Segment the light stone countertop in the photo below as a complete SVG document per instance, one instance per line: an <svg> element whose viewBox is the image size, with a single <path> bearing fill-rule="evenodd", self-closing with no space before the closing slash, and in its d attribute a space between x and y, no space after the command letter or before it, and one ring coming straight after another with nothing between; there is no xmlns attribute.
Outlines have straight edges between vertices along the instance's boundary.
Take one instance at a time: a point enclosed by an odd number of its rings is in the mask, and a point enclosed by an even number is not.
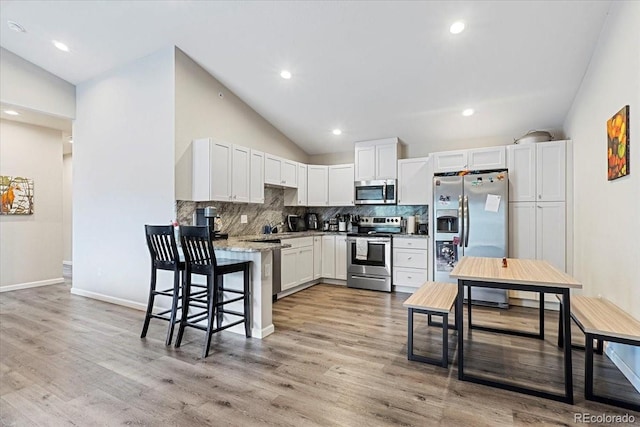
<svg viewBox="0 0 640 427"><path fill-rule="evenodd" d="M308 231L304 232L294 232L267 234L248 235L242 236L230 237L225 240L214 240L214 248L218 250L237 252L264 252L291 247L291 245L284 242L288 239L326 235L345 235L347 233L314 231ZM270 240L282 240L282 243L267 242Z"/></svg>
<svg viewBox="0 0 640 427"><path fill-rule="evenodd" d="M392 235L395 237L408 238L413 238L424 239L422 238L428 239L429 237L429 235L423 234L406 234L402 233L400 234L396 234Z"/></svg>
<svg viewBox="0 0 640 427"><path fill-rule="evenodd" d="M304 231L306 232L291 232L268 234L261 234L231 237L226 240L218 240L214 241L214 248L220 250L236 252L264 252L291 247L291 245L286 243L286 239L331 235L337 235L346 236L347 233L343 232ZM414 238L420 239L429 237L428 235L412 234L397 234L393 237ZM282 240L282 243L265 242L270 240Z"/></svg>

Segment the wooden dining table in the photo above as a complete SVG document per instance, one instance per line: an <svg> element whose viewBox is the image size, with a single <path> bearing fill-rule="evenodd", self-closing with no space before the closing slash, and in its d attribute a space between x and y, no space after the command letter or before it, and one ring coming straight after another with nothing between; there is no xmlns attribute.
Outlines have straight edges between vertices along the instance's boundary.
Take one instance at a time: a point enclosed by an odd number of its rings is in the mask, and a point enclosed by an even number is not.
<svg viewBox="0 0 640 427"><path fill-rule="evenodd" d="M546 261L526 259L512 259L473 257L463 257L450 273L450 277L458 280L458 296L455 313L458 330L458 376L459 380L472 382L573 404L573 388L571 346L566 344L563 349L564 355L564 394L553 393L539 389L465 373L464 368L464 351L463 298L465 285L468 289L468 297L471 301L472 287L480 287L535 292L540 294L540 333L536 335L516 330L485 327L477 328L487 331L539 338L543 339L544 293L560 294L564 308L561 321L564 337L571 337L570 296L570 289L581 289L582 285L572 277L554 267ZM468 304L468 321L471 329L471 304Z"/></svg>

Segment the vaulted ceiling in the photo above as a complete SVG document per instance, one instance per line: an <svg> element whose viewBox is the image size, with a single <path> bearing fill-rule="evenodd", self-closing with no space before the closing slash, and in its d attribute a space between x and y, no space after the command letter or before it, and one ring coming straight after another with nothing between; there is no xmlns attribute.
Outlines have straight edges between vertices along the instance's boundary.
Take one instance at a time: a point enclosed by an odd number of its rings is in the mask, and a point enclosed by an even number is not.
<svg viewBox="0 0 640 427"><path fill-rule="evenodd" d="M348 151L354 141L397 136L406 144L412 145L509 135L516 137L530 129L560 129L586 70L609 7L610 1L347 1L343 2L139 1L1 1L0 45L75 85L162 48L173 45L178 46L309 154ZM448 32L451 23L463 19L467 29L457 36ZM52 39L64 42L71 48L68 54L53 48ZM25 27L26 33L15 32L6 24L9 19ZM463 118L461 111L472 107L476 114ZM288 81L279 76L284 68L293 74ZM337 137L331 133L336 127L344 132Z"/></svg>

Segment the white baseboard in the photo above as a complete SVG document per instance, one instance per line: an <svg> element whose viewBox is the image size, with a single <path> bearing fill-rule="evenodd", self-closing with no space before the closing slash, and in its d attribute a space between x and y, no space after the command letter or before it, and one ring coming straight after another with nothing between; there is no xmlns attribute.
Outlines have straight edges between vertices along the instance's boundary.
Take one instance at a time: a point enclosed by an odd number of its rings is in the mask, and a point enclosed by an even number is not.
<svg viewBox="0 0 640 427"><path fill-rule="evenodd" d="M256 329L252 329L252 337L259 338L257 339L262 339L274 333L275 329L274 325L270 323L270 325L266 327L261 330Z"/></svg>
<svg viewBox="0 0 640 427"><path fill-rule="evenodd" d="M618 368L623 374L630 382L637 391L640 392L640 378L637 373L633 371L631 367L627 365L624 361L615 351L615 343L607 343L605 350L605 353Z"/></svg>
<svg viewBox="0 0 640 427"><path fill-rule="evenodd" d="M64 283L64 278L60 277L60 278L49 279L45 280L24 283L0 287L0 293L5 292L36 287L51 285L57 284Z"/></svg>
<svg viewBox="0 0 640 427"><path fill-rule="evenodd" d="M62 263L63 265L68 266L72 266L72 261L67 261L63 260Z"/></svg>
<svg viewBox="0 0 640 427"><path fill-rule="evenodd" d="M142 311L146 311L147 307L146 304L109 296L102 294L84 290L72 287L70 292L72 294L89 298L99 300L105 302L123 306Z"/></svg>
<svg viewBox="0 0 640 427"><path fill-rule="evenodd" d="M333 285L346 286L346 280L334 279L320 279L318 282L318 283L327 284Z"/></svg>
<svg viewBox="0 0 640 427"><path fill-rule="evenodd" d="M406 286L394 285L393 287L393 291L395 292L412 294L420 288L410 287Z"/></svg>
<svg viewBox="0 0 640 427"><path fill-rule="evenodd" d="M278 298L278 299L283 298L290 295L295 293L313 286L318 283L319 283L319 280L313 280L315 281L308 282L302 285L296 286L296 287L285 290L277 294Z"/></svg>

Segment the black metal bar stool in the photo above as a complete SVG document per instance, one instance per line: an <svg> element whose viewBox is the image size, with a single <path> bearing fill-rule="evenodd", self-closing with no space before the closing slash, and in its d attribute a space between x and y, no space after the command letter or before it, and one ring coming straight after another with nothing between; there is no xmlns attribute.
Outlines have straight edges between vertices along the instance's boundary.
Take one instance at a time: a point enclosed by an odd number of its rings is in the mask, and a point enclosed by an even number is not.
<svg viewBox="0 0 640 427"><path fill-rule="evenodd" d="M182 317L179 328L175 346L180 347L185 327L191 327L206 331L205 343L203 351L203 358L208 356L212 334L244 322L246 338L251 337L250 261L242 261L226 259L216 259L210 233L210 228L201 226L180 226L181 241L185 260L185 273ZM191 279L193 274L206 276L206 308L201 304L202 298L193 300ZM224 275L237 272L243 272L243 290L224 288ZM243 312L227 309L224 306L238 301L243 301ZM224 325L223 324L225 314L241 318ZM224 300L226 293L238 295ZM189 315L189 307L197 308ZM207 324L201 324L205 319Z"/></svg>
<svg viewBox="0 0 640 427"><path fill-rule="evenodd" d="M181 282L180 277L181 273L184 269L184 262L180 262L174 234L174 229L172 225L145 225L146 239L151 258L151 278L149 295L147 309L141 337L142 339L146 336L151 318L156 318L169 321L169 327L165 344L170 346L174 329L174 325L178 322L177 313L179 306ZM157 270L165 270L173 272L173 287L161 290L156 290L157 280ZM165 296L171 298L171 306L169 309L153 314L154 300L157 295Z"/></svg>

